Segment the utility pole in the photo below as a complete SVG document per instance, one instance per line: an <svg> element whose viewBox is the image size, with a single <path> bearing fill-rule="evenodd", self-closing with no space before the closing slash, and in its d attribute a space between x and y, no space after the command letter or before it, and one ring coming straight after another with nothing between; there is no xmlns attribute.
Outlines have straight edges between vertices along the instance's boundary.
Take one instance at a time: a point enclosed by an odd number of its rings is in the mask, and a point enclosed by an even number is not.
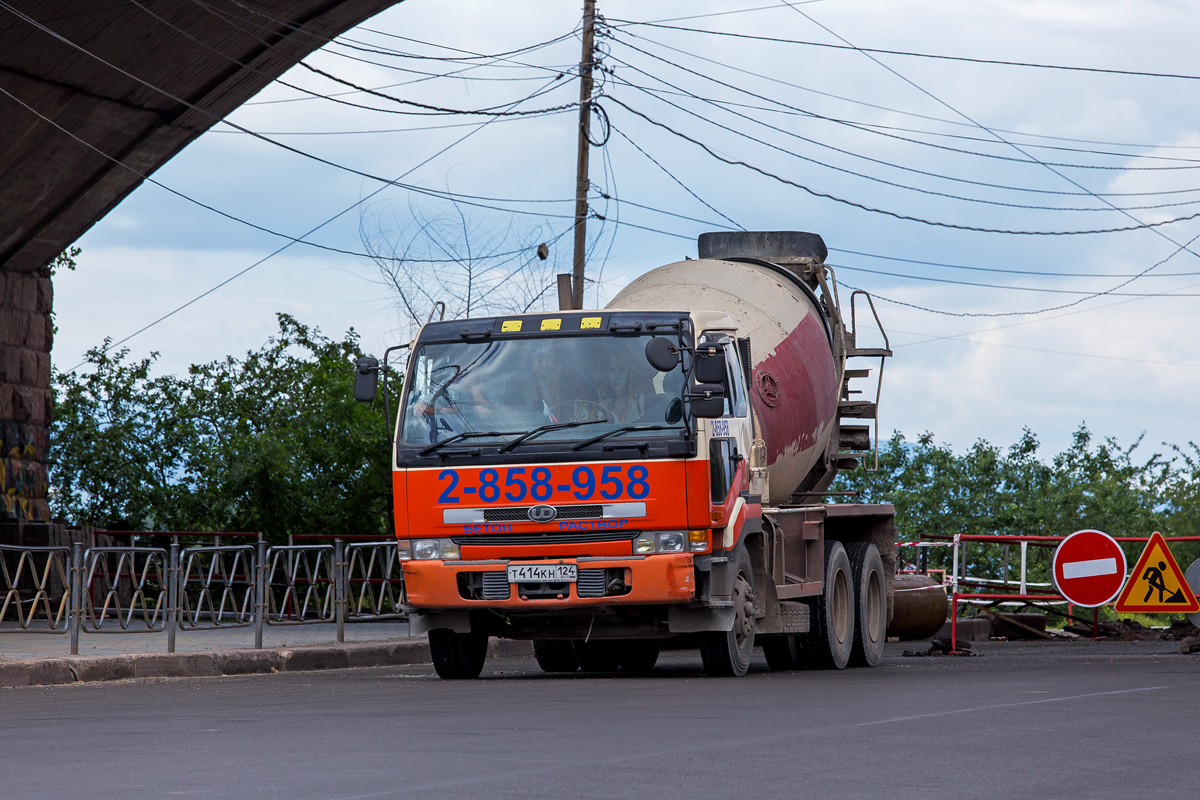
<svg viewBox="0 0 1200 800"><path fill-rule="evenodd" d="M586 236L586 224L588 212L587 196L590 186L589 173L590 121L593 83L595 0L585 0L584 11L582 44L578 143L572 293L572 304L575 309L583 309Z"/></svg>

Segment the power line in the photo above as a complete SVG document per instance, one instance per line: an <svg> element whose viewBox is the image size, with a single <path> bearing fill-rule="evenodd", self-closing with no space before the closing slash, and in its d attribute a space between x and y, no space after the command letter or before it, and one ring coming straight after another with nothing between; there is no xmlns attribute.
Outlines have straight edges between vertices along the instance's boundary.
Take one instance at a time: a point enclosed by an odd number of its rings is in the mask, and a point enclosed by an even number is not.
<svg viewBox="0 0 1200 800"><path fill-rule="evenodd" d="M625 42L630 49L680 70L727 88L776 105L807 117L855 128L863 132L940 150L978 157L1024 164L1048 165L1068 168L1127 172L1136 171L1171 171L1200 169L1196 159L1165 159L1161 160L1188 161L1189 165L1142 167L1079 164L1042 161L1027 155L1021 158L958 148L889 133L796 107L720 80ZM625 66L675 89L685 96L720 107L743 118L801 140L845 154L934 177L971 183L978 183L880 161L799 135L726 108L723 101L712 100L687 91L620 59L614 59ZM1035 191L993 184L982 184L998 188L1026 191ZM630 83L630 86L649 92L653 90ZM1128 154L1110 154L1130 158L1135 156ZM1097 196L1090 192L1083 192L1088 196Z"/></svg>
<svg viewBox="0 0 1200 800"><path fill-rule="evenodd" d="M1049 277L1084 278L1117 278L1132 277L1128 274L1060 272L1017 270L962 265L892 256L833 247L829 247L828 251L890 261L952 269L1018 275ZM1175 273L1159 273L1145 276L1155 278L1200 276L1200 272L1177 272Z"/></svg>
<svg viewBox="0 0 1200 800"><path fill-rule="evenodd" d="M514 110L502 111L503 105L473 110L457 109L409 100L361 86L320 69L299 61L297 65L323 77L366 94L400 104L418 108L428 113L440 114L495 116L530 116L552 111L575 108L579 103L570 103L550 108L518 111ZM240 68L262 76L294 90L318 96L326 100L351 107L383 113L421 114L421 112L407 112L394 109L384 109L352 102L330 95L320 94L272 76L221 51L148 9L138 0L126 0L172 30ZM78 47L39 23L33 24L72 46ZM260 38L255 37L264 46L286 57L275 45ZM6 3L0 3L29 22L33 22L31 18L19 13ZM80 47L81 51L111 66L93 54Z"/></svg>
<svg viewBox="0 0 1200 800"><path fill-rule="evenodd" d="M842 264L828 264L839 269L897 278L942 284L1005 290L1055 294L1084 295L1088 298L1097 297L1097 293L1080 290L1074 290L1045 287L1035 287L982 283L927 276L896 273ZM1144 293L1108 292L1104 294L1112 296L1145 297L1169 296L1174 297L1199 297L1200 293L1184 293L1172 292L1168 295L1161 293Z"/></svg>
<svg viewBox="0 0 1200 800"><path fill-rule="evenodd" d="M204 108L179 97L109 62L17 10L4 0L0 0L0 8L7 10L33 26L111 69L181 105L193 110L217 123L223 123L236 130L289 152L351 174L418 193L448 199L455 199L466 204L494 208L474 201L484 200L494 202L560 202L556 201L528 201L486 197L434 190L402 183L347 166L273 139L222 117ZM510 104L516 105L538 95L542 90ZM502 209L515 213L534 213L511 209ZM548 214L540 216L564 216Z"/></svg>
<svg viewBox="0 0 1200 800"><path fill-rule="evenodd" d="M745 75L819 96L863 107L951 126L977 129L978 125L881 105L815 89L706 57L698 53L674 47L663 42L638 35L626 29L621 29L621 33L677 53ZM1117 147L1193 150L1200 150L1200 145L1181 145L1129 143L1032 133L999 128L990 128L995 132L1028 138ZM847 124L869 125L869 123L857 123L847 122ZM935 132L926 132L936 136Z"/></svg>
<svg viewBox="0 0 1200 800"><path fill-rule="evenodd" d="M872 292L871 296L892 304L943 316L966 318L992 318L1022 316L1032 316L1073 307L1094 298L1111 295L1131 282L1170 260L1200 238L1199 233L1184 245L1179 246L1171 253L1131 279L1108 290L1088 295L1068 303L1032 311L1002 312L954 312L931 308L891 298ZM1167 291L1163 292L1136 296L1140 298L1169 296L1175 292ZM858 288L847 284L843 284L853 290Z"/></svg>
<svg viewBox="0 0 1200 800"><path fill-rule="evenodd" d="M383 36L466 54L462 57L436 56L428 56L387 49L376 51L380 53L421 60L456 61L485 60L504 61L515 55L534 51L573 37L579 31L579 26L575 26L572 30L551 39L500 53L484 54L411 38L361 26L357 29ZM263 18L277 26L283 27L325 45L331 44L344 46L345 40L356 44L368 44L350 38L344 34L333 37L323 36L306 27L253 8L235 0L229 0L232 4L255 16ZM193 3L200 6L213 15L227 17L224 13L201 0L192 0ZM260 25L260 29L270 33L275 32ZM527 67L531 65L514 62Z"/></svg>
<svg viewBox="0 0 1200 800"><path fill-rule="evenodd" d="M734 229L745 230L745 228L707 202L687 186L675 175L623 132L612 125L612 130L617 133L646 158L663 172L692 197L732 225ZM700 222L704 221L680 215L672 214L691 221ZM652 210L659 211L646 206L638 206Z"/></svg>
<svg viewBox="0 0 1200 800"><path fill-rule="evenodd" d="M1091 193L1091 190L1054 167L1037 159L1016 144L1009 141L980 123L967 114L943 100L881 61L870 53L862 53L870 60L944 107L960 116L1028 158L1036 160L1047 170L1080 189ZM853 47L852 43L799 8L792 5L786 0L779 1L812 23L849 46ZM1200 256L1189 248L1192 240L1185 244L1180 244L1159 229L1156 224L1146 225L1150 232L1175 245L1180 250L1186 250L1193 255ZM1136 276L1128 279L1104 292L1099 293L1095 296L1101 296L1115 291L1137 280L1146 273L1151 271L1158 265L1153 265ZM1119 208L1108 199L1097 197L1100 201L1137 223L1144 224L1128 211Z"/></svg>
<svg viewBox="0 0 1200 800"><path fill-rule="evenodd" d="M614 27L643 26L717 36L836 50L855 51L865 53L1004 66L1014 66L1050 70L1186 80L1200 80L1200 76L1194 75L1053 64L969 57L875 48L865 48L852 45L789 39L724 31L717 31L649 22L641 22L613 18ZM791 8L793 4L783 3Z"/></svg>
<svg viewBox="0 0 1200 800"><path fill-rule="evenodd" d="M1016 203L965 196L924 188L889 180L831 164L797 153L718 122L711 118L698 113L656 95L653 91L635 84L625 82L629 87L641 90L663 103L723 130L794 158L838 172L896 188L923 194L979 204L1028 210L1075 212L1110 212L1112 208L1056 206L1041 206L1025 203ZM730 112L742 119L755 123L787 136L876 164L931 177L1004 189L1010 187L942 175L878 159L814 140L741 114ZM1200 204L1198 200L1124 207L1119 210L1148 210ZM691 95L687 95L720 107L720 103Z"/></svg>
<svg viewBox="0 0 1200 800"><path fill-rule="evenodd" d="M377 195L389 187L385 184L308 231L298 239L288 242L252 264L229 277L116 342L107 345L101 352L107 352L121 345L192 305L281 253L297 242L306 238ZM441 155L489 125L494 120L487 120L479 124L477 128L461 137L397 177L396 181L400 180ZM72 372L87 363L86 359L67 371ZM0 91L7 93L1 86Z"/></svg>
<svg viewBox="0 0 1200 800"><path fill-rule="evenodd" d="M994 342L972 340L963 336L954 336L938 337L937 341L950 341L960 343L1026 351L1065 356L1167 366L1190 367L1200 367L1200 363L1178 362L1076 352L1016 345ZM922 342L898 343L892 345L893 348L908 346ZM920 336L924 334L893 329L894 332L907 333Z"/></svg>
<svg viewBox="0 0 1200 800"><path fill-rule="evenodd" d="M815 189L744 161L723 156L704 143L634 109L616 97L610 95L608 99L635 115L700 148L713 158L729 165L743 167L784 184L797 188L813 196L829 200L865 211L892 217L896 219L952 229L976 232L1015 235L1046 236L1067 236L1122 232L1163 226L1193 219L1200 217L1200 212L1189 215L1161 221L1114 228L1086 230L1053 231L1014 230L979 227L928 219L870 206Z"/></svg>
<svg viewBox="0 0 1200 800"><path fill-rule="evenodd" d="M690 70L675 62L656 56L638 48L629 46L634 50L724 87L775 103L776 108L702 96L675 86L620 59L615 60L632 69L676 89L672 91L639 85L623 79L623 84L648 93L672 95L702 101L759 124L766 125L758 119L731 109L744 109L832 123L868 134L879 135L913 144L982 157L1000 158L1018 163L1034 163L1019 159L958 148L951 148L922 140L888 134L883 131L896 131L995 144L995 140L956 134L893 126L837 118L792 106L781 101L761 96L708 75ZM1048 145L1024 144L1031 148L1132 159L1181 162L1200 164L1200 159L1181 158ZM925 172L904 168L944 179L1015 191L1072 196L1089 196L1088 192L1071 192L994 184L978 181L968 181L951 176ZM1094 193L1098 196L1142 196L1158 194L1178 194L1199 192L1200 188L1162 192ZM1099 165L1062 164L1069 167L1132 171L1148 171L1141 168L1125 166L1115 167ZM771 126L767 126L801 139L828 148L832 146ZM852 155L859 155L851 151L837 150Z"/></svg>

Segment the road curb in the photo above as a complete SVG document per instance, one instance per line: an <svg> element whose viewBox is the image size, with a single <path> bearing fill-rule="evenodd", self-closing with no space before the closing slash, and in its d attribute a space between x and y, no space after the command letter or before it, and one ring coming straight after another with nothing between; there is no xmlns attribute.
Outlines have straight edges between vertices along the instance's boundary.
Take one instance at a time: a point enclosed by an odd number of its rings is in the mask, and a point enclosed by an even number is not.
<svg viewBox="0 0 1200 800"><path fill-rule="evenodd" d="M421 637L392 641L254 650L235 650L200 653L173 653L131 654L111 656L66 656L57 658L0 660L0 687L14 687L112 681L132 678L199 677L306 671L431 663L427 638ZM494 639L489 642L489 657L511 657L531 655L531 642Z"/></svg>

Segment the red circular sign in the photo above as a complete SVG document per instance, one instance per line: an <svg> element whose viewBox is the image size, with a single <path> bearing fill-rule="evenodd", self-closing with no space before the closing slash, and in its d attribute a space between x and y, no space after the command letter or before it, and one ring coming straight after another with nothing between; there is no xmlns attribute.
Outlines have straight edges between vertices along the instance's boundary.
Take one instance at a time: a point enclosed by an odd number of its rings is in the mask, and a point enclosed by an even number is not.
<svg viewBox="0 0 1200 800"><path fill-rule="evenodd" d="M1096 607L1112 601L1120 592L1126 577L1126 561L1121 546L1110 536L1097 530L1081 530L1072 534L1062 541L1055 552L1053 560L1054 581L1060 593L1072 603L1086 607Z"/></svg>

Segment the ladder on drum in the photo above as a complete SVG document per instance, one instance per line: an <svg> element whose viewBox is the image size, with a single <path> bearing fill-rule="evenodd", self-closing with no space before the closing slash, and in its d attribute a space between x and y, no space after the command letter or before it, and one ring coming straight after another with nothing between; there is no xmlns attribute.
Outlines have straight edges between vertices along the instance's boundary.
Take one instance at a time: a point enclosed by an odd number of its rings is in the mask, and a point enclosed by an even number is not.
<svg viewBox="0 0 1200 800"><path fill-rule="evenodd" d="M851 380L870 377L871 368L845 368L838 406L839 443L836 464L838 469L854 469L861 461L868 472L878 470L878 412L885 360L893 355L888 338L877 313L870 294L861 290L854 290L850 298L851 324L845 331L847 365L850 358L879 358L879 363L873 400L859 399L854 395L863 395L863 391L850 388ZM855 299L860 295L864 296L883 340L884 347L858 347ZM873 461L869 466L864 460L873 456ZM863 420L871 420L866 425Z"/></svg>

